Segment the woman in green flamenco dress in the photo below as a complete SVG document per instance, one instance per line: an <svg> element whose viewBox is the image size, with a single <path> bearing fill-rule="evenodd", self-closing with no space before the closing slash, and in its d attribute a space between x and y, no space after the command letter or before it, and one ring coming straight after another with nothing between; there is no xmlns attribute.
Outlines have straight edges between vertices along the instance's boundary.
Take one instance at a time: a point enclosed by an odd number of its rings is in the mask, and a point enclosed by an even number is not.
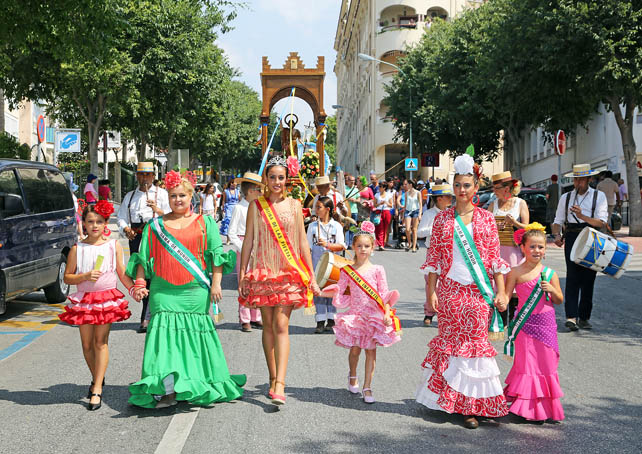
<svg viewBox="0 0 642 454"><path fill-rule="evenodd" d="M137 280L131 295L138 300L147 292L144 279L151 279L149 292L151 317L146 336L141 380L129 386L131 404L147 408L161 408L173 405L178 401L187 401L193 405L206 406L215 402L226 402L242 397L246 375L230 375L220 342L209 311L210 300L216 305L221 298L221 274L232 272L236 258L234 252L224 253L218 227L212 217L193 214L190 209L194 185L179 173L171 170L165 178L172 212L149 222L144 230L139 253L131 254L126 273Z"/></svg>

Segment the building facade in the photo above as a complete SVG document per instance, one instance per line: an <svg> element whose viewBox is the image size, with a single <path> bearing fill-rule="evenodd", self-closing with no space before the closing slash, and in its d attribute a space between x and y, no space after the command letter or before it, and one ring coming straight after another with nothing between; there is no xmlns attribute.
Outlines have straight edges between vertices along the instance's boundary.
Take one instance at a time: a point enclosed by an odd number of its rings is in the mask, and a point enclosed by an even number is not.
<svg viewBox="0 0 642 454"><path fill-rule="evenodd" d="M5 123L5 132L14 137L19 143L28 145L31 149L31 159L40 161L53 162L54 134L54 127L47 115L43 106L35 102L27 100L19 104L15 110L10 109L9 104L6 100L2 99ZM45 140L38 146L37 122L40 115L44 116L46 129Z"/></svg>
<svg viewBox="0 0 642 454"><path fill-rule="evenodd" d="M384 100L386 96L385 87L398 70L386 63L394 64L405 54L408 47L418 42L436 18L450 20L466 8L478 6L483 0L343 0L338 23L334 46L337 56L334 71L337 77L337 164L348 173L365 174L371 171L381 174L409 155L408 143L396 143L394 139L395 131ZM452 161L442 154L439 167L422 167L422 156L416 151L413 156L419 158L420 172L413 177L425 179L433 175L437 178L449 179L452 174ZM491 163L483 164L487 175L501 171L503 167L503 159L498 159ZM387 63L364 61L358 58L358 53L369 55ZM404 174L403 163L389 173L395 175Z"/></svg>
<svg viewBox="0 0 642 454"><path fill-rule="evenodd" d="M560 158L561 176L560 181L563 187L572 187L572 179L563 177L563 175L572 171L573 164L590 163L592 169L612 171L615 179L621 178L627 183L627 179L621 137L613 113L607 112L602 104L598 111L585 127L579 126L567 136L567 152ZM545 188L550 182L551 175L560 173L558 166L558 158L553 149L553 143L551 139L544 136L544 132L540 129L530 130L523 135L518 147L516 155L511 157L507 155L505 164L507 168L520 168L522 179L527 186ZM638 148L638 163L642 162L642 154L639 149L642 145L642 111L638 110L635 116L633 135ZM638 175L642 177L642 164L638 164Z"/></svg>

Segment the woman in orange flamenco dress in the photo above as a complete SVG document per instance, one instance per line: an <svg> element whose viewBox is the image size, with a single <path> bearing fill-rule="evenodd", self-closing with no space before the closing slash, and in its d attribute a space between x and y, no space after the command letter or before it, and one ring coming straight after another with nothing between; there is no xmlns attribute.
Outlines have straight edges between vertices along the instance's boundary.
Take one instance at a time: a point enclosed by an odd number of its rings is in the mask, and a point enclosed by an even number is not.
<svg viewBox="0 0 642 454"><path fill-rule="evenodd" d="M287 163L283 157L276 157L269 160L266 169L268 195L260 198L249 206L245 236L242 247L239 277L239 303L251 308L260 308L263 322L262 342L270 379L269 397L275 405L284 405L285 382L290 346L288 329L291 310L303 307L313 312L312 294L318 295L320 291L314 276L309 246L305 231L300 201L285 197L285 189L288 172L292 174L298 173L298 164L292 156Z"/></svg>

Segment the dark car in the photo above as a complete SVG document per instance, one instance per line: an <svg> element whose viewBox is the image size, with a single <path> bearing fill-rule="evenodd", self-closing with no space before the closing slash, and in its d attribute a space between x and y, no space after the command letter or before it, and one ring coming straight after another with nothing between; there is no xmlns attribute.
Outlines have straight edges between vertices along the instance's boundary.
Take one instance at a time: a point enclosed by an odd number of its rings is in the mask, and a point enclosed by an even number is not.
<svg viewBox="0 0 642 454"><path fill-rule="evenodd" d="M519 197L525 200L528 206L530 222L537 222L549 228L547 225L546 218L547 206L548 202L546 198L546 190L542 189L523 187L520 192Z"/></svg>
<svg viewBox="0 0 642 454"><path fill-rule="evenodd" d="M0 315L6 311L6 302L28 293L43 289L48 303L61 303L65 301L69 291L69 286L63 282L67 255L77 239L74 203L70 190L64 177L56 166L30 161L0 159Z"/></svg>

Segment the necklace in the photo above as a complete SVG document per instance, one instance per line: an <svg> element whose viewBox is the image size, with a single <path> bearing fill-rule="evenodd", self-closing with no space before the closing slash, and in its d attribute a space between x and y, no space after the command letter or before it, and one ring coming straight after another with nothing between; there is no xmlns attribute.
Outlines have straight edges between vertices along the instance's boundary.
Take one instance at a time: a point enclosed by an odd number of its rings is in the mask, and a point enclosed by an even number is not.
<svg viewBox="0 0 642 454"><path fill-rule="evenodd" d="M473 207L473 208L463 213L460 213L456 208L455 210L457 214L461 217L462 217L474 211L475 207Z"/></svg>

